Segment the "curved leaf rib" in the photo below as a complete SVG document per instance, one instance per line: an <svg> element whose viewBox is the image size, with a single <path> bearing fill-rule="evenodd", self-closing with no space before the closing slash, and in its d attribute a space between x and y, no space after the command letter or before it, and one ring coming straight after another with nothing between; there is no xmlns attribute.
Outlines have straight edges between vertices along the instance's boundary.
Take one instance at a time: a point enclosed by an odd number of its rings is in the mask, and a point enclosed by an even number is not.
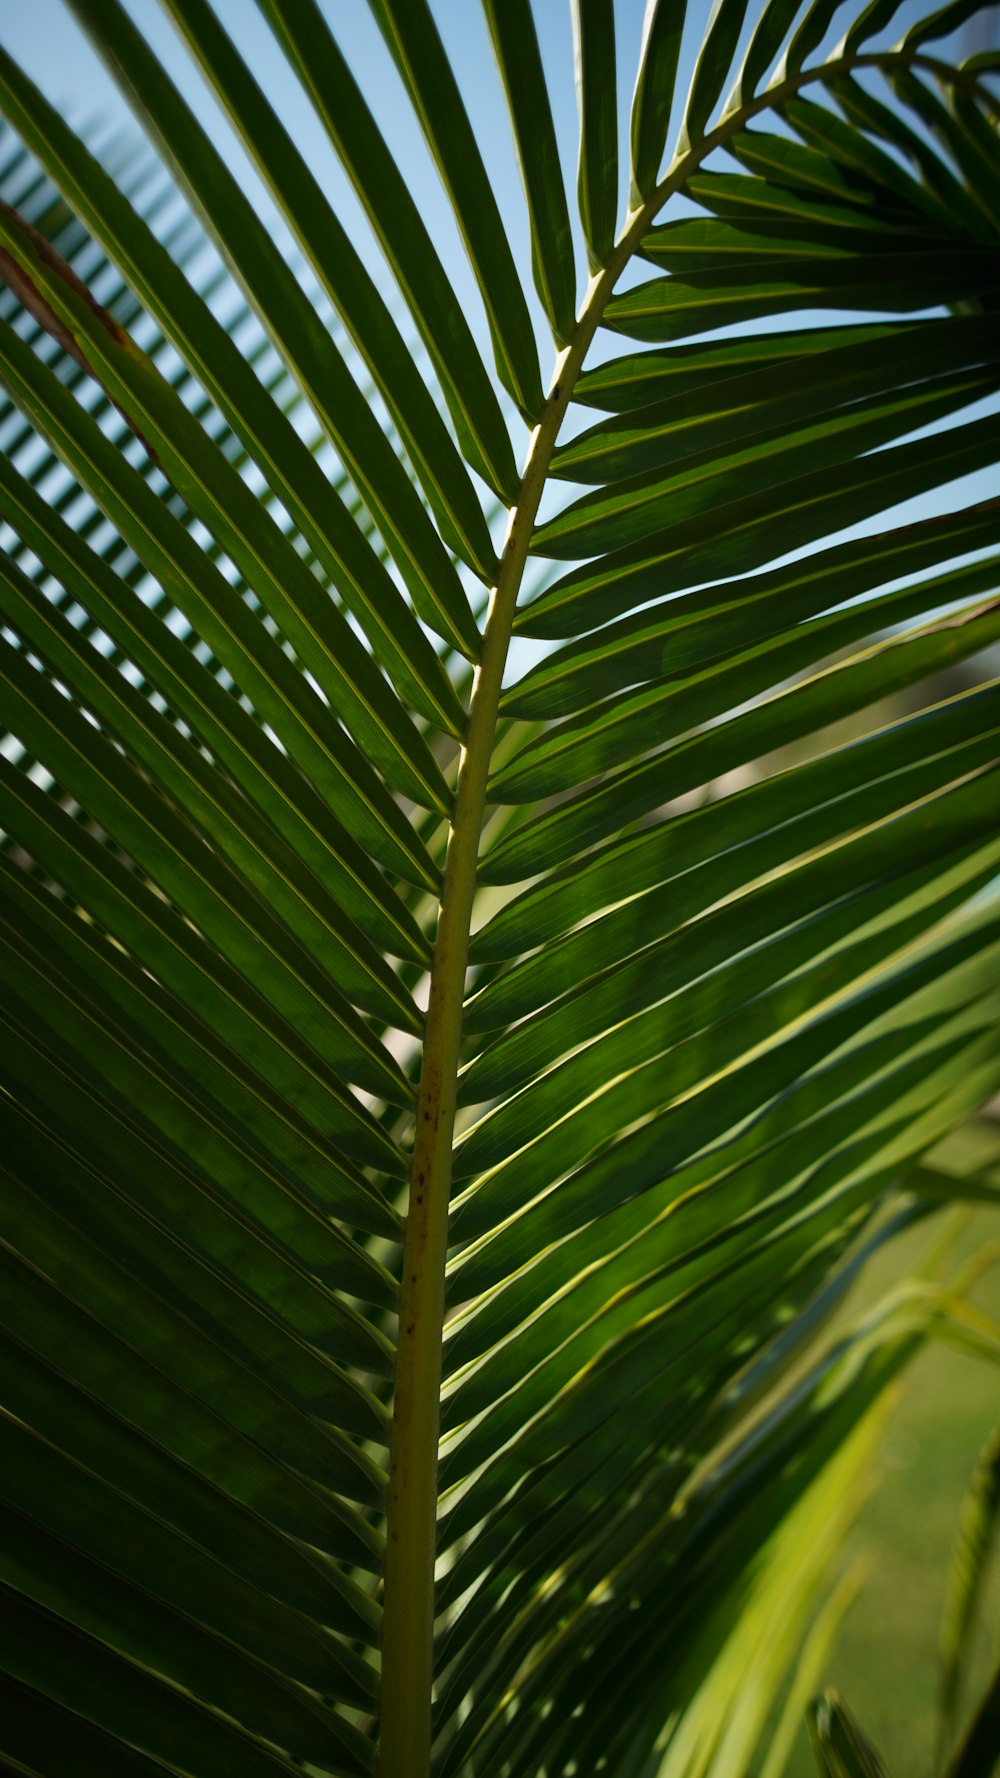
<svg viewBox="0 0 1000 1778"><path fill-rule="evenodd" d="M592 283L570 345L561 356L543 414L535 433L501 557L501 572L492 597L474 693L450 836L431 979L400 1301L400 1323L387 1521L386 1595L382 1691L384 1718L382 1769L388 1778L429 1760L437 1457L440 1384L440 1351L457 1071L470 929L481 830L503 672L537 507L550 469L558 432L591 340L610 303L615 283L667 198L712 151L744 127L748 117L771 100L754 101L688 150L640 210L634 213L607 266ZM786 82L789 93L807 78Z"/></svg>
<svg viewBox="0 0 1000 1778"><path fill-rule="evenodd" d="M430 1757L429 1701L434 1669L427 1645L434 1617L434 1572L441 1328L455 1109L454 1074L460 1054L463 992L488 761L496 728L500 682L527 555L526 530L533 524L542 488L551 471L557 434L597 325L606 318L617 278L644 238L657 211L715 149L741 133L752 116L771 104L784 105L812 79L831 83L861 62L843 59L822 69L791 73L778 88L753 99L680 154L669 173L630 221L605 268L592 282L571 343L558 362L550 393L533 441L503 553L500 577L492 596L451 832L431 986L403 1268L388 1511L382 1695L383 1720L382 1771L393 1778ZM513 1249L485 1277L462 1279L462 1293L493 1289L504 1276L516 1275L528 1252ZM696 79L695 106L709 106L716 96L716 75L709 55ZM727 66L737 28L737 8L717 22L725 41L717 56ZM989 788L973 821L977 830L995 795ZM528 1241L558 1239L558 1223L546 1237L534 1228ZM992 460L996 444L992 428L985 448ZM486 1218L503 1222L506 1212L500 1207Z"/></svg>
<svg viewBox="0 0 1000 1778"><path fill-rule="evenodd" d="M501 556L500 574L493 593L477 672L451 827L431 974L402 1271L388 1500L383 1643L381 1773L387 1778L427 1767L430 1757L437 1493L437 1463L444 1287L457 1079L469 941L482 824L504 667L532 529L557 434L579 366L601 311L595 306L592 321L580 323L536 432Z"/></svg>

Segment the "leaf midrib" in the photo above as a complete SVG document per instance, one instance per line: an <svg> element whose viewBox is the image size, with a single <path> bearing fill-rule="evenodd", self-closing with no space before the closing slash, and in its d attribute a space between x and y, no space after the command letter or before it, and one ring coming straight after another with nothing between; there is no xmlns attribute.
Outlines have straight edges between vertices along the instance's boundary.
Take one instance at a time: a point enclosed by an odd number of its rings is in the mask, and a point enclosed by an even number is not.
<svg viewBox="0 0 1000 1778"><path fill-rule="evenodd" d="M483 817L504 668L539 503L547 484L560 426L616 283L660 210L710 154L742 131L751 119L814 83L829 84L857 70L922 69L987 99L978 78L916 51L845 55L816 68L797 71L726 116L696 144L677 153L664 177L640 209L630 210L607 265L591 279L571 342L557 358L542 416L529 441L528 454L501 554L501 570L491 596L475 679L453 810L432 966L402 1267L387 1501L378 1771L381 1778L414 1778L430 1769L439 1412L451 1166L466 970Z"/></svg>

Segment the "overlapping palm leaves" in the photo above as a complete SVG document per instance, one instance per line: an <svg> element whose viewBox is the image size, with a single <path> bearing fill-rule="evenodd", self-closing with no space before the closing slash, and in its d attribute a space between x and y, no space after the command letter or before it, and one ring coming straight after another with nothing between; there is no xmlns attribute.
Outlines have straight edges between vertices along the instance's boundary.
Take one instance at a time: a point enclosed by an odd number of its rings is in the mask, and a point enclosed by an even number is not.
<svg viewBox="0 0 1000 1778"><path fill-rule="evenodd" d="M368 260L205 0L167 5L295 242L277 241L118 0L72 0L181 186L183 205L147 170L91 153L5 55L0 98L9 123L0 242L14 276L0 335L8 453L3 469L5 1106L3 1754L15 1769L48 1775L371 1770L462 1772L748 1772L877 1432L886 1385L934 1326L990 1354L993 1336L945 1289L917 1283L835 1344L809 1349L874 1243L946 1198L996 1189L923 1157L997 1089L999 691L984 668L942 699L939 676L1000 640L1000 500L946 500L906 523L895 507L997 464L1000 175L989 55L950 68L936 45L979 8L953 3L891 45L896 4L723 0L710 19L650 0L632 106L629 213L620 208L614 17L608 0L576 0L580 230L593 276L581 305L550 90L527 0L484 0L525 188L535 293L515 265L461 87L424 0L371 1L451 202L494 348L489 365L359 82L314 0L261 0L279 53L317 112L382 250ZM547 396L535 341L539 303L559 353ZM527 672L504 671L512 633L545 641ZM433 1475L442 1319L440 1495ZM436 1521L435 1636L427 1591Z"/></svg>

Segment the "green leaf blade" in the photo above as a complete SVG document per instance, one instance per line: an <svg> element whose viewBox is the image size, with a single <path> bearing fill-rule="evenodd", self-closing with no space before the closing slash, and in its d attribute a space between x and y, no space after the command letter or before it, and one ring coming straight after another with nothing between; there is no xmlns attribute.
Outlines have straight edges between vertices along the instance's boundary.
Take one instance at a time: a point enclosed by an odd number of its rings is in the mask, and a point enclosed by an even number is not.
<svg viewBox="0 0 1000 1778"><path fill-rule="evenodd" d="M559 347L566 345L572 335L576 311L572 238L553 121L529 0L484 0L487 20L507 99L530 221L534 282Z"/></svg>
<svg viewBox="0 0 1000 1778"><path fill-rule="evenodd" d="M610 0L573 0L572 11L580 134L577 192L579 211L592 272L601 268L610 256L614 243L618 206L618 149L613 80L616 52L613 8Z"/></svg>

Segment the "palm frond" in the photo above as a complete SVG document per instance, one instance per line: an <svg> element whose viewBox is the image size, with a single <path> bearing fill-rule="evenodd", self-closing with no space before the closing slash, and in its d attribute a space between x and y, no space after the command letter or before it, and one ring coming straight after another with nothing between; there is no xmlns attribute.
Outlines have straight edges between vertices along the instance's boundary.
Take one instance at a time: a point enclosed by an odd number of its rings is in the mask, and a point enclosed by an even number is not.
<svg viewBox="0 0 1000 1778"><path fill-rule="evenodd" d="M897 4L721 0L711 14L648 0L630 115L629 209L620 217L614 9L574 0L579 155L574 216L559 145L574 68L555 86L528 0L483 2L523 185L530 274L507 233L467 71L452 64L427 0L370 0L398 82L444 190L480 309L462 303L350 56L314 0L260 0L276 63L353 188L383 258L377 264L283 119L271 84L203 0L169 0L168 15L259 175L275 220L241 187L212 133L119 0L70 0L167 166L94 151L2 53L0 100L15 131L0 159L0 299L3 753L4 1404L3 1755L19 1771L141 1774L603 1772L651 1778L779 1778L791 1715L764 1745L905 1363L934 1334L995 1358L995 1339L944 1285L913 1281L863 1319L829 1324L875 1248L949 1200L997 1201L989 1164L963 1168L948 1143L1000 1088L998 587L1000 176L990 58L952 67L938 44L978 8L952 4L888 44ZM864 1770L870 1753L837 1703L813 1718L819 1758ZM829 1637L834 1607L818 1620L788 1694L798 1709ZM536 341L549 329L557 352L545 395ZM577 245L593 275L576 313Z"/></svg>

